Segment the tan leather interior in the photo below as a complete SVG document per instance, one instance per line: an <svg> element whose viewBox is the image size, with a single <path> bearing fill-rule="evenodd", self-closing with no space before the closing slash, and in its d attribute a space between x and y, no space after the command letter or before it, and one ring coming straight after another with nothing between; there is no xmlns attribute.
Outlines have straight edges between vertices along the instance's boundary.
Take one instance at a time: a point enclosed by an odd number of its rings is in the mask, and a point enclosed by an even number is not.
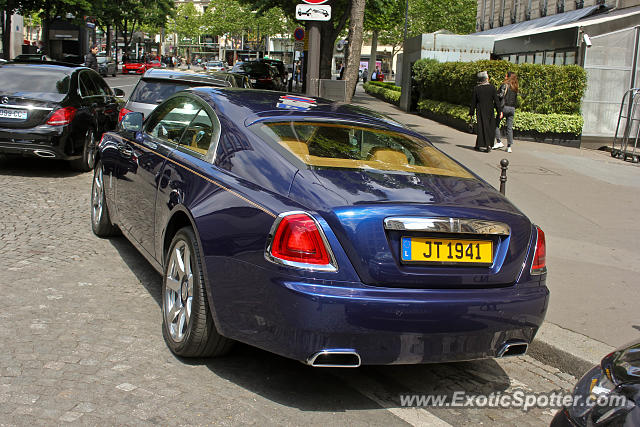
<svg viewBox="0 0 640 427"><path fill-rule="evenodd" d="M406 155L400 151L384 148L379 148L372 153L370 160L360 160L324 157L310 155L307 144L296 140L280 140L280 144L286 148L303 162L311 166L357 169L368 169L411 172L466 178L473 178L470 174L450 159L440 153L433 147L423 147L419 155L425 159L439 159L431 166L413 165L409 164Z"/></svg>
<svg viewBox="0 0 640 427"><path fill-rule="evenodd" d="M373 150L370 160L382 162L391 165L402 166L406 166L408 162L406 155L400 151L395 150L386 148L377 148Z"/></svg>

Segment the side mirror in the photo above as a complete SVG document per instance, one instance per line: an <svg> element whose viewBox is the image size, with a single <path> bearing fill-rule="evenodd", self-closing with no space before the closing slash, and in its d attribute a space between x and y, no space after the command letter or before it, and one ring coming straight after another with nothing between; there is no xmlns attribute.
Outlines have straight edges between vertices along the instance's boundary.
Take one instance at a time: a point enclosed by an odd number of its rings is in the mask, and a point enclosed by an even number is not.
<svg viewBox="0 0 640 427"><path fill-rule="evenodd" d="M143 122L143 114L139 112L128 112L122 119L119 124L119 130L134 132L142 132Z"/></svg>
<svg viewBox="0 0 640 427"><path fill-rule="evenodd" d="M124 90L123 90L119 88L113 88L114 93L116 97L123 98L124 98L125 94Z"/></svg>

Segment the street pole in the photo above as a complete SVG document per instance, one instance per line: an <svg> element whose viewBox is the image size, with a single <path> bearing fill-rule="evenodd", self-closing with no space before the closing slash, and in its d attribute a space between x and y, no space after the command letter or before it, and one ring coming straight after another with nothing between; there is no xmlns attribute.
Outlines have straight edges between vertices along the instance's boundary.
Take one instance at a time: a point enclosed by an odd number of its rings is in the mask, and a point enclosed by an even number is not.
<svg viewBox="0 0 640 427"><path fill-rule="evenodd" d="M307 76L306 85L307 95L315 97L318 96L319 84L320 52L320 31L318 22L314 21L309 21L308 26L308 41Z"/></svg>

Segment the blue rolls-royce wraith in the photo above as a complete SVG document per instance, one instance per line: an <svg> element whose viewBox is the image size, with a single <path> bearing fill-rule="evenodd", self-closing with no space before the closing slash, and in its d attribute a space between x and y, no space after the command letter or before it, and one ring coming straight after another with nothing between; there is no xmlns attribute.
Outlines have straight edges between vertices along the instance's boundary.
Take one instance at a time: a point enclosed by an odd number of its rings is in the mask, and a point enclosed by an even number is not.
<svg viewBox="0 0 640 427"><path fill-rule="evenodd" d="M106 237L120 230L163 276L162 293L163 333L169 347L176 355L198 357L224 354L236 340L315 366L347 366L454 361L523 354L542 323L548 303L544 233L491 186L431 145L424 137L370 110L323 100L265 91L227 88L194 88L176 94L161 104L143 122L141 113L126 114L116 132L105 133L100 144L92 194L91 216L94 233Z"/></svg>

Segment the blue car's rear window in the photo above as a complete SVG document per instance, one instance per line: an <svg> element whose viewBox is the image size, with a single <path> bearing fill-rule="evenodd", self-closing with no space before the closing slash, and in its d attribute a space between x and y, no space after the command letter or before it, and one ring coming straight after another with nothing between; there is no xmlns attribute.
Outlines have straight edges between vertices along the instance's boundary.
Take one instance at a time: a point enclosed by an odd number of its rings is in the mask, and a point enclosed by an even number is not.
<svg viewBox="0 0 640 427"><path fill-rule="evenodd" d="M436 149L428 142L405 134L377 128L334 122L260 122L249 127L264 139L280 145L308 165L316 167L348 168L353 169L374 169L390 171L423 173L471 178L471 174L458 164Z"/></svg>

